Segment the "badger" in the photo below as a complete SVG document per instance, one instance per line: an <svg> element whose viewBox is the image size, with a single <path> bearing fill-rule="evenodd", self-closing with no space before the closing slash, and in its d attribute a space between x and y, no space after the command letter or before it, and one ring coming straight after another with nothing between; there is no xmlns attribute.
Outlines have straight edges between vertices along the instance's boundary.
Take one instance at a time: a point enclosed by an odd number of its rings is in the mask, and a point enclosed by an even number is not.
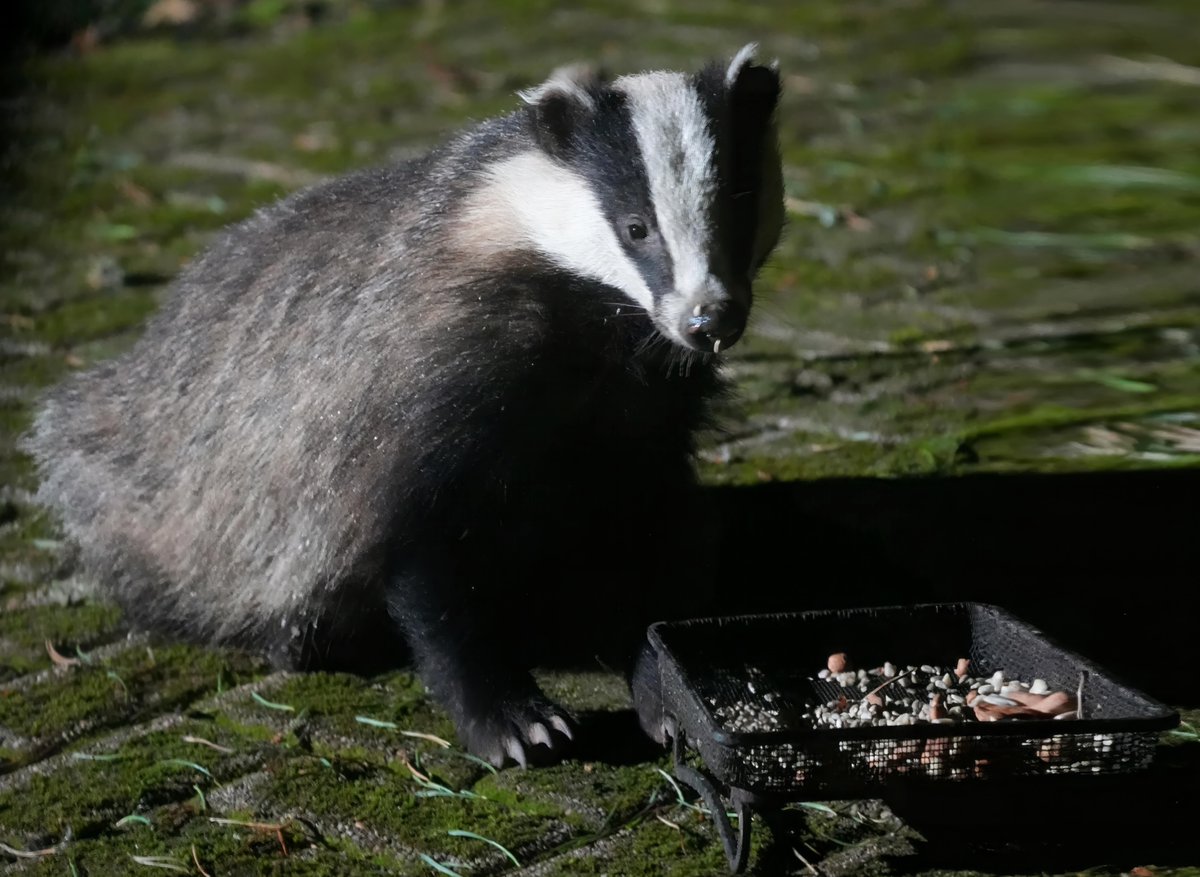
<svg viewBox="0 0 1200 877"><path fill-rule="evenodd" d="M576 732L576 719L542 692L530 672L548 650L615 638L621 623L646 620L663 585L702 575L712 544L696 514L695 438L724 387L719 360L741 337L751 308L752 281L779 239L784 207L776 117L781 82L776 65L758 64L753 44L694 73L656 71L610 78L584 66L563 68L521 95L517 111L470 127L421 157L351 174L293 194L227 230L185 268L129 352L75 375L42 401L26 444L40 470L39 498L60 521L82 571L120 604L133 625L190 640L259 650L280 668L334 667L386 630L399 644L371 657L410 661L433 698L447 711L465 748L497 765L562 758Z"/></svg>

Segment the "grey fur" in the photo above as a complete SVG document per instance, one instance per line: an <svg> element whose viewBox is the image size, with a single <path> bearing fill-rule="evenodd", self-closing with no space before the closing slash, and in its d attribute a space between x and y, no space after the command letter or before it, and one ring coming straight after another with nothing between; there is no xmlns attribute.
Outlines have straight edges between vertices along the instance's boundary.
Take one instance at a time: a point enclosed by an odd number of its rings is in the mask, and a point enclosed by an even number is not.
<svg viewBox="0 0 1200 877"><path fill-rule="evenodd" d="M46 397L28 442L42 475L39 499L57 512L84 565L140 623L194 639L267 650L280 664L303 664L317 639L351 637L389 604L411 638L441 612L439 567L463 544L486 552L508 540L510 489L532 497L557 477L579 478L581 527L619 514L623 495L636 505L645 482L660 482L665 513L689 489L691 437L718 385L712 356L680 350L657 336L651 323L612 315L620 293L562 271L534 252L481 246L460 228L462 207L486 180L487 168L540 145L535 108L481 124L417 161L352 174L296 194L226 231L180 275L167 301L129 353L70 379ZM475 749L496 761L569 726L537 693L514 695L501 707L478 707L454 682L461 674L453 642L432 651L413 644L424 674ZM570 516L575 494L550 492ZM442 546L435 561L422 554L431 540ZM614 460L597 460L612 435ZM578 445L581 472L571 469L571 447ZM472 543L475 526L496 534Z"/></svg>

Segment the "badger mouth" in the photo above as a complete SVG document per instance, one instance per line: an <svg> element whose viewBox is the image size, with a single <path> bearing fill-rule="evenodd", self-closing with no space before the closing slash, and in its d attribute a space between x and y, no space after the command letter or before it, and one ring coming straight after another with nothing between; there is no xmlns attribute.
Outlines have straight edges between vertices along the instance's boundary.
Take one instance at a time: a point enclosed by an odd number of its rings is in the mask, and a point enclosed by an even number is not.
<svg viewBox="0 0 1200 877"><path fill-rule="evenodd" d="M741 337L744 332L748 315L747 307L729 298L720 301L695 305L690 313L685 316L682 322L680 336L688 348L716 354L733 346Z"/></svg>

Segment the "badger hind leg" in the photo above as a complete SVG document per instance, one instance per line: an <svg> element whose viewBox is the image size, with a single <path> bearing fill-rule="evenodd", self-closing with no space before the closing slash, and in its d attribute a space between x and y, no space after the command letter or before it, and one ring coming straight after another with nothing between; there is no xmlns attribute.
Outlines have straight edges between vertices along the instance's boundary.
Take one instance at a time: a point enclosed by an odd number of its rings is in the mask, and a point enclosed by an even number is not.
<svg viewBox="0 0 1200 877"><path fill-rule="evenodd" d="M437 702L450 713L461 743L471 752L498 767L510 760L520 765L553 763L561 759L574 736L574 722L569 713L544 695L531 676L520 645L521 636L502 621L505 614L495 611L487 592L457 581L452 563L422 563L393 576L387 599L389 614L403 630L416 663L418 674Z"/></svg>

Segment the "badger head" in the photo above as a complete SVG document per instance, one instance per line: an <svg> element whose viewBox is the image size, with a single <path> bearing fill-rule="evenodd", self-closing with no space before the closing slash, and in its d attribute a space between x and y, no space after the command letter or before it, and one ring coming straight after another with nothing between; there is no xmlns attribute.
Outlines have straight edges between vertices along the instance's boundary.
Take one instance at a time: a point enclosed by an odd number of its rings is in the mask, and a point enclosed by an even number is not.
<svg viewBox="0 0 1200 877"><path fill-rule="evenodd" d="M643 309L656 331L684 349L716 353L733 345L742 334L751 308L751 282L779 238L783 215L781 174L774 114L781 86L776 69L754 64L752 44L740 50L730 63L714 64L694 74L648 72L605 81L584 67L563 68L539 86L521 93L537 147L509 158L494 170L494 183L506 189L528 245L562 268L618 289L631 303Z"/></svg>

